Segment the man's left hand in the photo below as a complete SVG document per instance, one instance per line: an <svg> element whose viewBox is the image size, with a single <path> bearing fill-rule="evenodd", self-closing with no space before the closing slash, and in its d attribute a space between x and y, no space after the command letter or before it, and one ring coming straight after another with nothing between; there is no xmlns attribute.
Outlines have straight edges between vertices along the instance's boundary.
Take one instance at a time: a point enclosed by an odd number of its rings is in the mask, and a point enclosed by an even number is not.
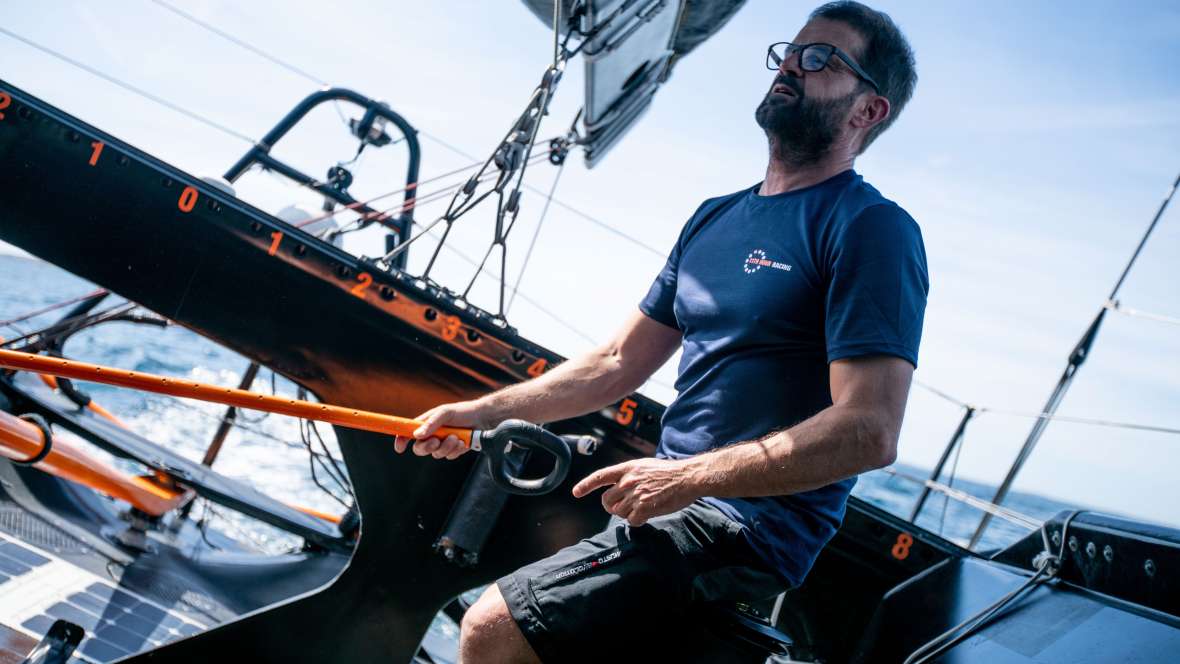
<svg viewBox="0 0 1180 664"><path fill-rule="evenodd" d="M602 503L607 512L623 517L633 526L641 526L651 518L672 513L686 507L700 496L693 487L686 460L646 458L626 462L598 470L580 481L572 490L574 496L580 498L600 487L611 486L602 496Z"/></svg>

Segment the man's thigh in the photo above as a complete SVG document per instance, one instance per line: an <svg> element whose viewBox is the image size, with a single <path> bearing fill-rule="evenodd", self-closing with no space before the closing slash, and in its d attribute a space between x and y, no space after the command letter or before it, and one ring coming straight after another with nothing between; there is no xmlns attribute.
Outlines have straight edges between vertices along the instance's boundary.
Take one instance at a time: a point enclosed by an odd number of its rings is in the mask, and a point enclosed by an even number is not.
<svg viewBox="0 0 1180 664"><path fill-rule="evenodd" d="M681 511L651 520L643 526L633 528L614 516L603 531L538 562L526 566L496 581L515 623L544 662L604 661L605 657L624 662L642 654L633 649L646 646L659 653L661 639L681 638L689 613L700 603L719 600L752 601L778 594L786 585L757 559L740 533L740 526L714 508L698 501Z"/></svg>

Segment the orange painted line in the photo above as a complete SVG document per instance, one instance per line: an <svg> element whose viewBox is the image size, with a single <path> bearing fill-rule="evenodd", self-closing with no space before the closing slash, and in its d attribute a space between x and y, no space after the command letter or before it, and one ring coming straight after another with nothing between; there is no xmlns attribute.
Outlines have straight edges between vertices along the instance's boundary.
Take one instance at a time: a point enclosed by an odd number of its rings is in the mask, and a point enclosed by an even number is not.
<svg viewBox="0 0 1180 664"><path fill-rule="evenodd" d="M411 437L421 422L409 418L267 395L234 388L216 386L189 380L107 367L71 360L0 349L0 367L22 370L68 378L107 384L249 409L274 413L390 435ZM441 427L436 434L440 437L454 435L470 447L472 438L472 429Z"/></svg>
<svg viewBox="0 0 1180 664"><path fill-rule="evenodd" d="M120 427L125 429L129 428L124 422L104 407L93 400L91 400L87 407L98 415L110 421Z"/></svg>
<svg viewBox="0 0 1180 664"><path fill-rule="evenodd" d="M55 390L59 389L56 377L52 376L53 375L38 374L38 376L44 384L48 386L51 389Z"/></svg>
<svg viewBox="0 0 1180 664"><path fill-rule="evenodd" d="M56 436L49 454L33 467L70 481L90 487L105 494L129 503L147 514L158 516L178 508L193 497L191 492L165 488L150 478L129 475L92 457L83 450ZM30 459L42 450L44 443L40 427L0 410L0 456L19 461Z"/></svg>
<svg viewBox="0 0 1180 664"><path fill-rule="evenodd" d="M341 523L342 517L317 510L307 507L290 504L287 505L301 512L317 518L337 524Z"/></svg>

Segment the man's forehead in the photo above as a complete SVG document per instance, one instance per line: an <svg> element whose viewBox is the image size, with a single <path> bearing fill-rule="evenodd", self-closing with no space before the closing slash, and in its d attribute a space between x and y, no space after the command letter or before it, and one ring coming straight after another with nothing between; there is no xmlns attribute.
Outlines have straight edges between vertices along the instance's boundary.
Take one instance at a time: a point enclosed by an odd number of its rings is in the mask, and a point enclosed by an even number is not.
<svg viewBox="0 0 1180 664"><path fill-rule="evenodd" d="M815 18L808 22L800 31L793 42L798 44L817 43L827 43L838 47L851 55L858 55L863 52L864 40L860 33L846 23L822 18Z"/></svg>

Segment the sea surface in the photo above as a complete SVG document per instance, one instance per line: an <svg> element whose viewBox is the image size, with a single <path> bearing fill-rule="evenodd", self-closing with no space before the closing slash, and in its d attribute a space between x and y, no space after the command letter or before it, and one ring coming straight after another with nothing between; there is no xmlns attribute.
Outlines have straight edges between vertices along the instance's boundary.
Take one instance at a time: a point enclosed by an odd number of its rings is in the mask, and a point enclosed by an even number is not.
<svg viewBox="0 0 1180 664"><path fill-rule="evenodd" d="M162 328L115 321L80 333L71 338L65 349L70 358L133 370L181 377L228 386L237 386L248 360L176 324ZM231 432L214 467L223 474L248 482L279 500L335 514L343 513L347 493L319 472L320 488L312 478L298 420L245 412L238 419L244 425ZM85 391L140 434L190 458L200 460L216 429L225 407L95 384L84 384ZM0 254L0 321L92 291L96 286L42 261ZM299 547L297 538L222 508L212 510L201 503L193 514L266 554ZM907 518L921 489L919 484L879 470L862 476L853 493L885 510ZM977 509L932 493L917 524L963 545L971 535L981 515ZM1033 494L1011 494L1004 506L1039 521L1071 507ZM1028 528L996 518L978 549L999 549L1028 533ZM12 339L55 322L69 307L0 329L0 337ZM263 369L252 389L295 396L296 385ZM994 487L958 479L953 482L955 488L986 500L991 497ZM454 624L439 620L430 636L446 639L454 637ZM340 457L330 426L318 427L329 452ZM897 465L898 472L925 478L929 470ZM110 307L125 301L112 293L98 308Z"/></svg>

